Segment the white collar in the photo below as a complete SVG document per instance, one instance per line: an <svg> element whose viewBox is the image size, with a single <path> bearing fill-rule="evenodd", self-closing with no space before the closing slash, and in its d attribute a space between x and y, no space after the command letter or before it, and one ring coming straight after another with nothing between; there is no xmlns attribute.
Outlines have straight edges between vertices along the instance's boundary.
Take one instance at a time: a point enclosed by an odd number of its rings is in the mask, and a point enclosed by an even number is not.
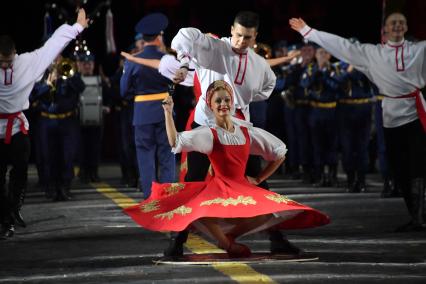
<svg viewBox="0 0 426 284"><path fill-rule="evenodd" d="M402 46L405 41L404 37L401 41L397 42L394 42L389 40L385 43L387 44L391 47L398 47Z"/></svg>

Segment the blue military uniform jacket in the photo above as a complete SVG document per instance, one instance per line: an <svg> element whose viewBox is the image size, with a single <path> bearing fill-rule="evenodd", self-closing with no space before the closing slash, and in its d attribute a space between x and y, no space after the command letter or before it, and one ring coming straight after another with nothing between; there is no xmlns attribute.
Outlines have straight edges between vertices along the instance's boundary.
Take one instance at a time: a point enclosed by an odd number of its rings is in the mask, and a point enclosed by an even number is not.
<svg viewBox="0 0 426 284"><path fill-rule="evenodd" d="M65 80L58 78L56 82L56 90L53 95L49 95L51 88L43 81L36 84L31 95L31 100L38 101L38 110L48 113L55 114L65 113L76 110L79 104L79 95L85 89L84 83L81 79L80 75L78 73L70 78Z"/></svg>
<svg viewBox="0 0 426 284"><path fill-rule="evenodd" d="M163 121L164 121L164 112L161 103L162 99L142 101L137 100L138 97L168 92L168 87L172 82L167 78L160 74L157 69L126 61L124 67L123 73L120 84L120 92L122 97L127 97L131 93L133 93L135 97L133 125L141 125L157 123ZM144 47L144 51L135 56L148 59L161 59L164 53L158 50L157 46L149 45Z"/></svg>

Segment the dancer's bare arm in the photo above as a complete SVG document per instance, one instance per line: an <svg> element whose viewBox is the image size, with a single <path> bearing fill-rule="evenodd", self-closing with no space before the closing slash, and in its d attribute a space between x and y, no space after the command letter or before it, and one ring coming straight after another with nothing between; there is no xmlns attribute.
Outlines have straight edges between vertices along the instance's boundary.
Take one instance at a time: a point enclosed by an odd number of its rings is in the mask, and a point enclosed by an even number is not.
<svg viewBox="0 0 426 284"><path fill-rule="evenodd" d="M122 51L120 54L129 61L149 67L157 69L159 69L160 61L159 59L147 59L133 56L132 54L125 52Z"/></svg>
<svg viewBox="0 0 426 284"><path fill-rule="evenodd" d="M259 184L270 177L278 168L284 161L285 159L285 157L279 159L274 161L270 161L257 177L253 177L247 176L248 181L252 184L257 185Z"/></svg>
<svg viewBox="0 0 426 284"><path fill-rule="evenodd" d="M170 96L163 100L163 106L165 118L166 130L168 138L169 143L171 147L175 147L177 135L177 131L175 125L173 117L173 107L174 105L173 100L171 96Z"/></svg>
<svg viewBox="0 0 426 284"><path fill-rule="evenodd" d="M287 56L269 59L266 60L271 67L272 67L285 63L289 62L294 58L298 57L300 55L300 51L298 50L291 50Z"/></svg>

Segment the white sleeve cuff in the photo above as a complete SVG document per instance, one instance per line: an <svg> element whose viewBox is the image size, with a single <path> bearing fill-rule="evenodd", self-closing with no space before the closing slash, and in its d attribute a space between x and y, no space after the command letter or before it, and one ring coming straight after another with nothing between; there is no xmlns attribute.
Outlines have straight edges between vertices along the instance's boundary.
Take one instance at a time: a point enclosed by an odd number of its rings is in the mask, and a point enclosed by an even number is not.
<svg viewBox="0 0 426 284"><path fill-rule="evenodd" d="M78 33L81 33L84 29L84 28L81 24L77 23L75 23L74 25L73 23L73 28L76 28Z"/></svg>
<svg viewBox="0 0 426 284"><path fill-rule="evenodd" d="M307 25L305 25L299 32L301 35L305 37L306 36L307 36L312 29L312 28Z"/></svg>
<svg viewBox="0 0 426 284"><path fill-rule="evenodd" d="M284 144L279 147L277 147L274 151L275 155L279 158L284 158L288 150L285 144Z"/></svg>

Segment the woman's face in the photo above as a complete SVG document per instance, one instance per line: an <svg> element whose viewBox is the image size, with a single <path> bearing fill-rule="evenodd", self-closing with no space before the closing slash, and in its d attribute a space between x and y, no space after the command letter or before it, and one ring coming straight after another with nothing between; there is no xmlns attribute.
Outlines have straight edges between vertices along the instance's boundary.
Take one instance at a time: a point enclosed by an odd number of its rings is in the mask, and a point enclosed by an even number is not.
<svg viewBox="0 0 426 284"><path fill-rule="evenodd" d="M218 89L220 90L215 91L211 99L211 108L213 112L216 117L224 117L231 114L232 100L232 98L230 94L226 91L222 89Z"/></svg>

